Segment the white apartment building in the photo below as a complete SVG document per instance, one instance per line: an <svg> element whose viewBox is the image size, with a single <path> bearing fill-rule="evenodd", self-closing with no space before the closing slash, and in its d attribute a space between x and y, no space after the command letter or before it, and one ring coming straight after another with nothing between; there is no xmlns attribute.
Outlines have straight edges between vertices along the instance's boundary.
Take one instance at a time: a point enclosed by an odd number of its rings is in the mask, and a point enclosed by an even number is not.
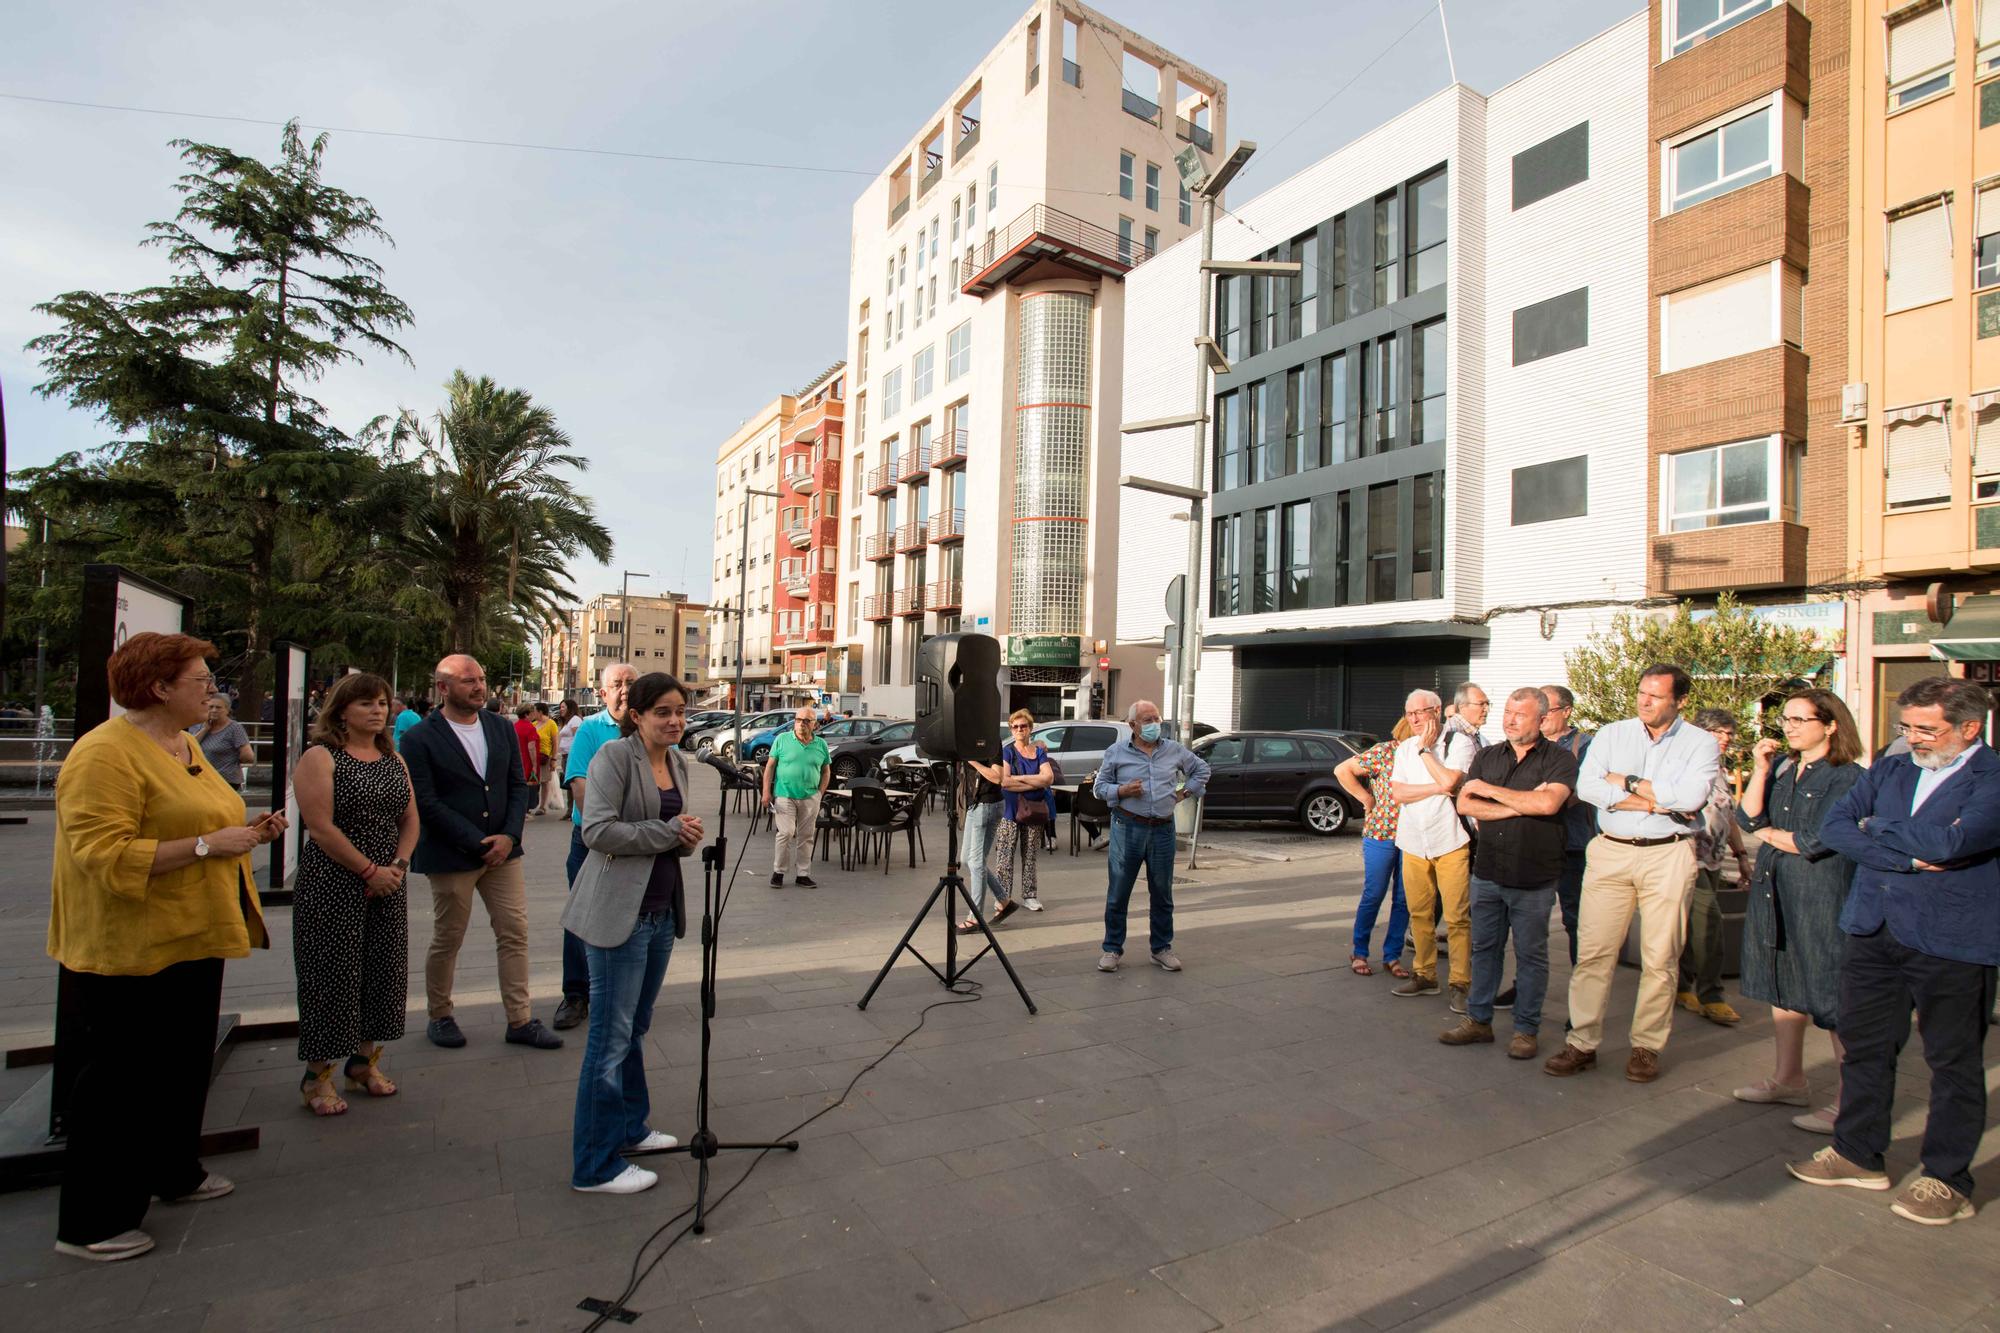
<svg viewBox="0 0 2000 1333"><path fill-rule="evenodd" d="M778 537L779 444L797 406L791 395L780 395L755 413L733 432L718 450L713 591L708 613L708 678L713 687L703 695L703 703L721 700L735 682L739 602L747 610L742 647L745 709L763 708L776 695L783 664L773 640L774 550ZM746 520L748 525L747 560L744 543Z"/></svg>
<svg viewBox="0 0 2000 1333"><path fill-rule="evenodd" d="M1179 189L1174 154L1192 145L1207 156L1224 142L1226 90L1212 77L1140 36L1077 4L1037 0L858 198L853 211L848 349L851 380L838 621L849 664L859 660L865 710L907 716L914 707L913 672L921 643L932 634L974 629L1002 639L1011 682L1009 703L1052 717L1087 710L1092 683L1108 686L1109 706L1118 706L1116 624L1120 436L1126 275L1191 228L1193 204Z"/></svg>
<svg viewBox="0 0 2000 1333"><path fill-rule="evenodd" d="M1201 448L1210 497L1200 593L1204 629L1194 717L1217 727L1347 727L1387 734L1410 688L1449 690L1470 678L1499 700L1509 689L1562 681L1565 653L1645 594L1649 22L1642 12L1489 96L1453 85L1239 207L1216 225L1217 258L1301 261L1300 278L1229 278L1217 282L1215 335L1233 367L1215 382L1205 442L1190 428L1131 437L1125 471L1180 482ZM1169 249L1130 278L1123 415L1131 421L1188 412L1199 239ZM1175 501L1128 491L1122 501L1118 638L1160 653L1167 581L1186 567L1187 533Z"/></svg>

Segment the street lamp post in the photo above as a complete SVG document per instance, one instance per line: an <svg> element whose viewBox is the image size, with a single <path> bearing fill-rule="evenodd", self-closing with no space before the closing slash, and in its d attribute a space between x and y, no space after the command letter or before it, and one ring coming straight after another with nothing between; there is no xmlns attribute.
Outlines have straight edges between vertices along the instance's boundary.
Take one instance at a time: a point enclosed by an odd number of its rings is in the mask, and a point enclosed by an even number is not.
<svg viewBox="0 0 2000 1333"><path fill-rule="evenodd" d="M650 574L626 570L622 574L620 607L621 611L621 648L618 661L630 663L629 594L629 581L632 577L651 578Z"/></svg>
<svg viewBox="0 0 2000 1333"><path fill-rule="evenodd" d="M738 623L735 650L735 674L732 727L734 736L734 756L739 762L742 757L742 733L745 624L747 617L747 568L749 545L751 496L762 496L777 499L780 495L777 491L746 487L744 492L741 549L739 557L739 593L736 610Z"/></svg>
<svg viewBox="0 0 2000 1333"><path fill-rule="evenodd" d="M1240 141L1225 161L1211 174L1192 145L1175 158L1183 182L1202 202L1202 234L1198 281L1198 313L1194 409L1192 413L1122 424L1120 432L1126 435L1195 426L1191 484L1183 485L1127 475L1120 480L1125 487L1184 499L1188 505L1188 557L1180 614L1177 679L1170 683L1169 708L1184 744L1191 741L1196 677L1200 648L1201 558L1206 491L1204 469L1211 375L1232 370L1211 332L1212 283L1217 276L1287 276L1301 273L1301 263L1277 261L1218 261L1213 258L1214 227L1219 196L1257 150L1254 141Z"/></svg>

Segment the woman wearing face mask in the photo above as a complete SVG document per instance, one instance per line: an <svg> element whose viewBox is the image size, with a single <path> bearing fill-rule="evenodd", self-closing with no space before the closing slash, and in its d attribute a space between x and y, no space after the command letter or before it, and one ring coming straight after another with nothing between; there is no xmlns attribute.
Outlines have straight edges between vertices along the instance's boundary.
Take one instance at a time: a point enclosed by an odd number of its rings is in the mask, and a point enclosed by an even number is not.
<svg viewBox="0 0 2000 1333"><path fill-rule="evenodd" d="M674 676L649 672L632 683L619 739L605 743L591 761L585 779L582 836L588 854L576 877L562 923L586 946L589 972L589 1027L574 1113L572 1187L581 1192L635 1194L656 1184L656 1174L624 1161L621 1153L662 1151L675 1145L674 1137L648 1128L649 1100L642 1050L674 940L686 932L682 861L703 838L700 819L685 812L686 768L677 745L686 727L687 691Z"/></svg>

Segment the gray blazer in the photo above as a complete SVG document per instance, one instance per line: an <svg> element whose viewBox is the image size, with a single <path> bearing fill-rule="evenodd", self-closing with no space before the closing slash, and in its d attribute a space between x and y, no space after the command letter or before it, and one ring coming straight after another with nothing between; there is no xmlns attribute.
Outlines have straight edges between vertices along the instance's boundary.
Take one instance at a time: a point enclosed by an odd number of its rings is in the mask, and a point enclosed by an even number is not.
<svg viewBox="0 0 2000 1333"><path fill-rule="evenodd" d="M580 836L589 850L573 884L562 920L563 927L591 946L613 949L625 943L634 929L657 854L685 857L690 850L679 843L681 820L661 821L658 790L643 745L635 735L604 743L588 767ZM677 749L668 749L675 787L688 799L686 763ZM685 937L686 920L684 893L676 892L673 906L675 938Z"/></svg>

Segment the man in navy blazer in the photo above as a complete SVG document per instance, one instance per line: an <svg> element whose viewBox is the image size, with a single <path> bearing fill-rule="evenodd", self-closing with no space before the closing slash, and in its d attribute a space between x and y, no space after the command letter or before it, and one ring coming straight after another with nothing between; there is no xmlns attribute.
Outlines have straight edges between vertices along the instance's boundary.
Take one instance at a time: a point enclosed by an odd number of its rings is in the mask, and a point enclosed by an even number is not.
<svg viewBox="0 0 2000 1333"><path fill-rule="evenodd" d="M453 654L440 662L433 676L442 700L439 707L405 734L401 753L408 766L420 820L420 835L411 868L428 876L433 898L434 930L425 965L430 1040L442 1047L463 1047L467 1042L455 1019L452 992L456 964L475 892L484 900L496 938L499 982L507 1023L506 1041L547 1050L562 1046L562 1040L533 1017L530 997L527 918L521 844L525 815L531 796L513 726L482 707L488 697L483 669L473 657Z"/></svg>
<svg viewBox="0 0 2000 1333"><path fill-rule="evenodd" d="M1994 967L2000 964L2000 757L1980 741L1989 709L1987 691L1977 683L1940 676L1917 681L1896 700L1909 753L1883 758L1827 813L1821 835L1825 844L1858 867L1840 922L1850 938L1842 970L1837 1034L1844 1049L1841 1098L1833 1145L1788 1169L1809 1184L1887 1190L1883 1155L1889 1143L1896 1063L1915 1012L1932 1081L1919 1174L1898 1197L1893 1212L1925 1225L1944 1225L1973 1216L1971 1168L1984 1128L1987 1101L1982 1051L1994 999Z"/></svg>

